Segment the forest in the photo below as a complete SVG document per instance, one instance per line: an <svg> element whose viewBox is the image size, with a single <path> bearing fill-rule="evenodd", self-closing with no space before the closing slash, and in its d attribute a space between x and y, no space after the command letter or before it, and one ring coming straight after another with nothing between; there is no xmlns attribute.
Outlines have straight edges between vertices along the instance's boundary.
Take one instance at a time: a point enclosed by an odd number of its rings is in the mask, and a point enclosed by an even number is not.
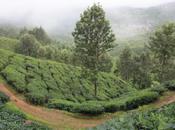
<svg viewBox="0 0 175 130"><path fill-rule="evenodd" d="M174 111L175 105L175 25L175 19L158 22L152 26L150 30L145 32L138 32L141 34L131 38L121 37L116 34L113 24L104 7L99 3L95 3L82 11L74 26L69 37L60 38L52 35L42 26L20 26L0 24L0 130L80 130L153 130L175 130L175 115ZM37 111L44 113L43 118L37 116ZM53 117L47 117L48 112L54 113ZM77 120L81 121L77 125L72 123ZM94 120L94 125L89 122ZM23 107L21 103L26 103ZM44 116L48 118L46 122ZM31 107L31 113L29 112Z"/></svg>

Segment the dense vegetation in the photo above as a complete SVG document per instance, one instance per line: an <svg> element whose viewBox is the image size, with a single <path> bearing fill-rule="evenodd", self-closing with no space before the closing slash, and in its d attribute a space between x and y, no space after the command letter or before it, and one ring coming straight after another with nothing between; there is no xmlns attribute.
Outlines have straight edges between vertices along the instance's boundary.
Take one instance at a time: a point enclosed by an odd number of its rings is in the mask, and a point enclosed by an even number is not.
<svg viewBox="0 0 175 130"><path fill-rule="evenodd" d="M149 37L146 35L132 41L125 39L129 46L132 44L137 46L128 47L124 45L117 46L113 52L114 43L116 39L109 22L106 18L103 8L99 4L95 4L91 7L87 8L80 16L80 20L76 22L75 29L72 34L74 38L74 45L66 46L57 41L53 40L42 27L24 28L19 31L11 28L0 28L0 75L6 83L18 92L24 95L26 101L38 105L42 105L50 108L54 108L71 112L95 115L101 114L107 112L125 111L137 108L142 105L147 104L156 100L167 90L175 90L175 23L168 23L155 30ZM123 130L154 130L152 129L169 130L174 129L175 119L174 113L175 103L161 108L144 112L132 112L107 122L105 124L91 129L102 130L112 129ZM7 96L0 92L0 129L6 130L7 129L49 129L36 123L29 122L23 113L9 109L6 104L10 100ZM145 46L142 45L145 41ZM143 42L141 43L134 43L136 42ZM121 51L116 52L117 49Z"/></svg>
<svg viewBox="0 0 175 130"><path fill-rule="evenodd" d="M14 110L11 108L7 107L6 103L8 102L9 98L9 97L4 94L0 92L0 129L3 130L13 130L11 129L16 130L14 129L19 130L36 130L34 129L41 130L48 130L50 129L46 127L34 122L27 120L26 115L21 112L18 110Z"/></svg>
<svg viewBox="0 0 175 130"><path fill-rule="evenodd" d="M0 68L1 74L7 82L9 84L17 91L24 94L26 96L27 100L35 104L47 105L50 107L62 109L69 111L75 112L88 113L93 113L97 114L105 112L105 111L110 112L125 109L130 109L135 108L140 105L145 104L157 99L158 95L157 92L144 91L139 91L134 88L129 84L112 74L105 73L101 72L99 75L99 87L98 89L99 93L97 97L94 94L93 90L93 86L91 82L88 78L82 78L81 72L80 68L69 65L49 61L39 60L33 58L20 55L13 53L8 51L0 50L1 59L0 60ZM115 108L109 108L113 106ZM98 108L101 110L95 110ZM108 88L105 87L108 86Z"/></svg>
<svg viewBox="0 0 175 130"><path fill-rule="evenodd" d="M175 115L174 111L175 107L175 103L172 104L168 105L160 108L141 112L132 112L111 120L107 122L100 126L98 126L95 128L88 129L91 130L174 130L175 128Z"/></svg>

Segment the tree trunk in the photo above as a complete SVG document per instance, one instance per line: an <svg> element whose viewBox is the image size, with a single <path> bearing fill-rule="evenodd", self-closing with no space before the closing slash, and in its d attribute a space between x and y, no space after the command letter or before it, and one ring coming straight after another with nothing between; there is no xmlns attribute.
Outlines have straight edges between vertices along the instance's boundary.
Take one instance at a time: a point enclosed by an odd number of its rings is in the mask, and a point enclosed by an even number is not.
<svg viewBox="0 0 175 130"><path fill-rule="evenodd" d="M94 88L95 90L94 89L95 95L96 98L97 94L97 80L95 79L94 84Z"/></svg>

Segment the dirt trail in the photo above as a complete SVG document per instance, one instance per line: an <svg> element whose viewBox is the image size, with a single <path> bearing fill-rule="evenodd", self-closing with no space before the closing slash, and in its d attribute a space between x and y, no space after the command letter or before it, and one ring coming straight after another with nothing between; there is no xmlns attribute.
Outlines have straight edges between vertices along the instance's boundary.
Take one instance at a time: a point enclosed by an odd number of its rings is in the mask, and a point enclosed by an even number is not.
<svg viewBox="0 0 175 130"><path fill-rule="evenodd" d="M22 99L11 91L9 88L2 84L0 84L0 91L1 91L8 95L13 103L19 108L23 111L37 118L47 122L57 130L63 130L67 128L71 128L77 130L83 128L92 127L100 124L107 120L108 120L113 117L111 116L107 116L103 118L95 118L89 119L81 118L76 118L66 114L62 111L57 110L49 109L42 107L32 105L27 103ZM173 102L175 102L175 92L170 92L170 93L157 101L154 103L153 104L158 107L169 104Z"/></svg>
<svg viewBox="0 0 175 130"><path fill-rule="evenodd" d="M175 91L173 91L166 93L165 96L164 96L158 100L154 103L153 104L158 107L163 107L161 106L167 105L171 103L175 102Z"/></svg>
<svg viewBox="0 0 175 130"><path fill-rule="evenodd" d="M34 106L25 102L25 101L15 94L8 89L9 88L2 84L0 84L0 91L3 92L9 96L11 101L12 102L19 108L23 111L37 118L47 122L57 130L63 130L67 128L78 129L90 127L92 127L102 123L108 119L111 117L107 117L104 119L84 119L76 118L66 114L62 111L50 109L44 108L45 107Z"/></svg>

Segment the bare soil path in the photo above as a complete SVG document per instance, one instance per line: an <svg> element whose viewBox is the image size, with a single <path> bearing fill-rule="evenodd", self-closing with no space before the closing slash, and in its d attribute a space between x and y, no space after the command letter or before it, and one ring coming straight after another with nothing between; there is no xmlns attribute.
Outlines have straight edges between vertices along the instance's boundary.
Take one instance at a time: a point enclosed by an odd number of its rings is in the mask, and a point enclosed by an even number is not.
<svg viewBox="0 0 175 130"><path fill-rule="evenodd" d="M13 103L19 108L26 113L27 113L42 120L47 122L57 130L62 130L70 128L73 129L77 130L83 128L92 127L102 123L108 119L112 118L110 117L105 117L104 119L100 118L91 118L93 119L87 118L77 118L64 113L63 111L56 110L44 108L45 107L36 106L29 104L23 99L22 99L13 92L6 86L2 84L0 84L0 91L3 92L10 97L11 102Z"/></svg>
<svg viewBox="0 0 175 130"><path fill-rule="evenodd" d="M55 128L55 130L64 130L69 128L77 130L84 128L91 127L101 124L107 120L111 119L113 117L112 115L103 117L104 118L77 118L69 115L62 111L51 109L43 108L45 107L36 106L29 104L23 99L19 96L10 90L9 87L5 86L4 84L0 84L0 91L5 93L6 94L10 97L12 103L13 103L19 108L26 113L38 118L46 122ZM175 92L169 92L169 93L162 98L161 98L154 103L152 104L154 105L158 107L159 107L175 102Z"/></svg>

